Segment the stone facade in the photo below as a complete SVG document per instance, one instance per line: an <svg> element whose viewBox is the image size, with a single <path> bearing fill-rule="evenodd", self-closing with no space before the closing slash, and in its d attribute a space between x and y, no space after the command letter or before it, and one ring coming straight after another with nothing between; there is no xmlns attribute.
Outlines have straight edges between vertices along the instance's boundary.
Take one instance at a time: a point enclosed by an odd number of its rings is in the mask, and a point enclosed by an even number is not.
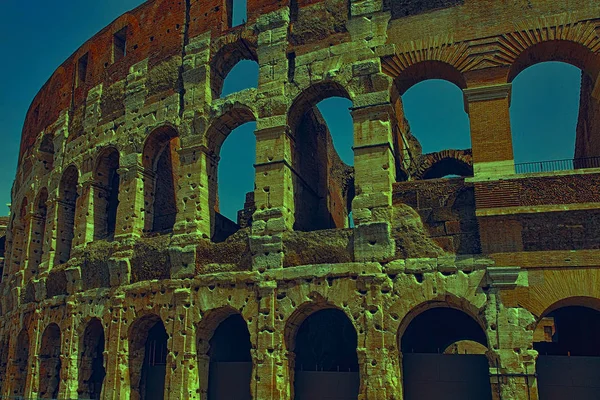
<svg viewBox="0 0 600 400"><path fill-rule="evenodd" d="M350 343L349 373L357 377L355 399L410 399L407 381L410 371L402 350L421 315L440 309L464 314L476 333L461 336L482 346L455 343L446 352L485 353L483 375L492 399L538 399L535 338L549 337L535 330L552 328L546 315L560 306L577 305L600 309L600 240L597 236L600 170L590 169L558 173L515 175L509 116L511 82L521 70L540 61L563 60L581 68L584 74L576 157L599 156L600 8L596 1L431 1L335 0L248 1L247 23L231 28L231 0L149 0L103 29L62 64L34 99L25 122L6 238L6 253L0 288L0 395L54 398L138 399L162 392L165 398L214 399L218 362L247 363L247 395L260 400L301 398L298 380L306 367L302 331L320 312L331 312L331 330L350 325L325 348ZM417 82L434 78L448 80L462 89L471 126L472 149L423 155L404 117L401 95ZM222 220L219 213L217 170L221 145L234 128L256 120L255 192L248 195L238 225ZM341 163L315 103L332 96L346 97L353 102L354 168ZM220 98L224 78L239 60L256 60L260 67L258 87ZM224 325L232 327L230 347L247 345L236 359L218 345ZM451 180L435 179L449 174L462 175Z"/></svg>

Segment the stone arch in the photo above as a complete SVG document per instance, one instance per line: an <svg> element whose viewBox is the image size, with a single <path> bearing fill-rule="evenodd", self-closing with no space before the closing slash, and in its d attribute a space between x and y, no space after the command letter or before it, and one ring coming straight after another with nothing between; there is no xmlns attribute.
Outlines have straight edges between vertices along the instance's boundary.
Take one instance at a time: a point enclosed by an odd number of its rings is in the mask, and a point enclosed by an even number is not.
<svg viewBox="0 0 600 400"><path fill-rule="evenodd" d="M13 272L15 272L21 269L28 255L26 254L27 242L26 232L29 213L29 203L28 199L25 195L21 201L18 213L18 217L13 219L13 245L11 251L14 265Z"/></svg>
<svg viewBox="0 0 600 400"><path fill-rule="evenodd" d="M29 335L26 329L22 329L19 333L16 339L15 352L15 357L12 361L12 372L11 395L16 396L24 396L27 377L29 370L29 348L30 344Z"/></svg>
<svg viewBox="0 0 600 400"><path fill-rule="evenodd" d="M600 72L600 56L585 44L580 43L576 40L548 40L533 43L529 43L525 46L517 50L511 61L510 69L508 73L507 82L511 82L525 69L535 64L548 61L558 61L567 63L573 65L581 70L593 79L597 78ZM600 50L599 46L596 51Z"/></svg>
<svg viewBox="0 0 600 400"><path fill-rule="evenodd" d="M405 399L437 398L460 399L464 398L493 399L489 374L489 362L487 356L488 342L485 328L479 318L474 317L469 311L444 302L427 302L410 311L401 323L398 332L399 347L402 351L403 395ZM469 341L479 345L473 353L464 354L458 353L459 345ZM462 346L463 350L473 349L473 346ZM453 371L449 375L446 371Z"/></svg>
<svg viewBox="0 0 600 400"><path fill-rule="evenodd" d="M220 158L221 147L232 131L241 126L247 123L256 121L256 116L254 111L248 106L243 104L235 103L228 107L217 117L213 119L206 132L205 141L208 152L207 175L209 185L208 196L208 209L210 210L211 222L211 238L215 241L220 241L236 231L240 227L232 227L231 224L223 224L226 218L220 214L219 205L218 171Z"/></svg>
<svg viewBox="0 0 600 400"><path fill-rule="evenodd" d="M412 175L414 179L431 179L440 178L448 175L473 176L473 162L471 150L443 150L443 151L422 155L417 163L415 170Z"/></svg>
<svg viewBox="0 0 600 400"><path fill-rule="evenodd" d="M235 65L242 60L250 60L258 62L258 58L256 48L256 43L254 38L241 37L234 41L226 44L219 48L214 54L211 60L210 66L211 76L211 90L213 99L219 98L222 92L224 80Z"/></svg>
<svg viewBox="0 0 600 400"><path fill-rule="evenodd" d="M128 332L129 344L129 362L130 398L136 400L142 400L147 398L146 393L152 392L157 393L164 393L166 370L166 359L168 352L168 335L162 320L157 314L148 314L139 318L131 324Z"/></svg>
<svg viewBox="0 0 600 400"><path fill-rule="evenodd" d="M90 318L85 325L85 328L80 336L78 368L78 387L77 391L80 398L99 399L101 395L103 381L106 374L103 355L105 347L105 341L104 328L101 321L97 318Z"/></svg>
<svg viewBox="0 0 600 400"><path fill-rule="evenodd" d="M226 306L211 310L202 318L197 328L197 343L199 366L199 379L201 399L210 400L233 398L242 400L251 398L251 380L253 365L251 354L251 341L249 329L243 315L237 310L230 306Z"/></svg>
<svg viewBox="0 0 600 400"><path fill-rule="evenodd" d="M78 187L79 171L74 165L70 165L65 170L59 184L58 212L57 227L57 240L54 264L61 264L66 262L70 258L72 242L74 237L74 228L77 200L79 196Z"/></svg>
<svg viewBox="0 0 600 400"><path fill-rule="evenodd" d="M533 337L533 349L537 351L536 369L537 383L540 399L559 399L576 392L576 398L587 399L594 398L597 394L597 377L600 373L600 346L598 339L600 332L600 299L581 296L564 298L550 305L536 320L536 327Z"/></svg>
<svg viewBox="0 0 600 400"><path fill-rule="evenodd" d="M51 323L44 330L41 341L41 346L39 352L40 356L39 369L39 398L57 398L60 389L61 353L61 331L59 327L56 323Z"/></svg>
<svg viewBox="0 0 600 400"><path fill-rule="evenodd" d="M336 392L340 398L356 398L362 392L360 374L360 368L357 351L358 343L358 333L352 319L346 312L330 303L320 301L307 303L298 307L291 316L287 319L284 330L284 343L288 353L290 390L292 394L292 398L298 400L327 398L331 393ZM323 324L330 324L324 328Z"/></svg>
<svg viewBox="0 0 600 400"><path fill-rule="evenodd" d="M118 172L119 166L119 152L114 146L109 146L102 150L96 159L94 170L94 185L93 189L94 203L94 239L113 239L115 234L116 226L119 190L120 181Z"/></svg>
<svg viewBox="0 0 600 400"><path fill-rule="evenodd" d="M147 138L143 148L142 159L145 174L144 185L145 213L145 220L144 231L149 232L168 232L172 230L176 220L177 208L176 194L177 172L179 168L179 156L177 152L180 146L178 130L170 126L163 126L153 130Z"/></svg>
<svg viewBox="0 0 600 400"><path fill-rule="evenodd" d="M48 190L44 187L39 192L34 203L34 208L35 206L33 217L29 253L29 257L28 270L25 279L28 280L31 276L35 276L38 274L40 265L46 244L45 236L47 213Z"/></svg>
<svg viewBox="0 0 600 400"><path fill-rule="evenodd" d="M408 66L399 73L394 79L394 84L391 90L396 93L396 97L401 96L409 89L420 82L431 79L438 79L447 81L454 84L461 89L465 89L467 86L466 80L461 70L448 62L437 60L428 60L415 63Z"/></svg>
<svg viewBox="0 0 600 400"><path fill-rule="evenodd" d="M302 231L346 227L350 210L348 208L348 197L354 191L348 188L353 182L353 169L342 162L335 148L326 123L316 106L321 101L330 97L340 97L352 100L350 92L339 83L332 81L324 81L309 86L297 95L288 111L287 120L291 136L295 139L292 143L292 169L294 173L292 180L294 195L294 214L295 218L294 229Z"/></svg>

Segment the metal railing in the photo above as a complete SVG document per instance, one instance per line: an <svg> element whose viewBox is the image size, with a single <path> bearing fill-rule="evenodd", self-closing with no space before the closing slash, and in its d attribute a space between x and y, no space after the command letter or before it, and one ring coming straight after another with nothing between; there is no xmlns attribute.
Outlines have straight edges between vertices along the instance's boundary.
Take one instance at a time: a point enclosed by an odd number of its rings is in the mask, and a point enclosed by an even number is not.
<svg viewBox="0 0 600 400"><path fill-rule="evenodd" d="M593 157L579 158L572 159L556 160L521 163L515 164L515 169L517 174L542 172L563 171L577 169L596 168L600 168L600 156Z"/></svg>

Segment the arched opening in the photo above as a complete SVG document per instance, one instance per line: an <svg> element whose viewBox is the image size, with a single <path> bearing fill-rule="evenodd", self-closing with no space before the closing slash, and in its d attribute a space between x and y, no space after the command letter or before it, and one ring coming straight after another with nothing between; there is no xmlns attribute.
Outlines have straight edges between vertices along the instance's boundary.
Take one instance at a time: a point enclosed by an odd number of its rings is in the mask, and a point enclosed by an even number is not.
<svg viewBox="0 0 600 400"><path fill-rule="evenodd" d="M259 70L259 66L257 62L253 60L248 60L247 59L238 61L224 78L222 92L220 97L225 97L233 93L239 92L243 90L258 87Z"/></svg>
<svg viewBox="0 0 600 400"><path fill-rule="evenodd" d="M94 174L94 240L104 239L113 240L115 234L117 215L119 188L120 181L118 172L119 164L119 153L115 148L111 147L102 152L98 158Z"/></svg>
<svg viewBox="0 0 600 400"><path fill-rule="evenodd" d="M141 318L132 325L129 334L129 367L131 391L130 395L133 400L162 400L164 397L164 393L166 370L166 360L168 352L167 344L168 338L164 325L160 317L153 315L149 315Z"/></svg>
<svg viewBox="0 0 600 400"><path fill-rule="evenodd" d="M20 396L24 396L26 380L28 372L29 341L29 336L26 330L22 329L16 339L15 359L13 361L13 379L12 386L13 384L12 395L16 397Z"/></svg>
<svg viewBox="0 0 600 400"><path fill-rule="evenodd" d="M45 245L44 241L45 237L47 210L48 192L46 188L43 188L38 195L35 204L35 208L32 223L31 239L29 253L29 259L28 270L25 276L26 281L33 276L37 275L39 271L39 267L42 259L43 251Z"/></svg>
<svg viewBox="0 0 600 400"><path fill-rule="evenodd" d="M17 219L13 219L13 229L14 235L12 251L12 257L16 265L15 272L19 270L23 267L24 262L27 257L26 250L27 241L26 232L29 202L25 196L21 202Z"/></svg>
<svg viewBox="0 0 600 400"><path fill-rule="evenodd" d="M145 174L144 187L145 209L145 231L160 233L171 232L174 226L177 214L176 193L175 193L177 170L179 166L179 157L177 151L179 147L179 138L176 130L169 127L162 127L151 133L145 144L143 152L143 165Z"/></svg>
<svg viewBox="0 0 600 400"><path fill-rule="evenodd" d="M48 170L52 169L53 165L54 157L54 148L53 135L49 134L44 135L40 144L39 151L39 157L43 164L45 169Z"/></svg>
<svg viewBox="0 0 600 400"><path fill-rule="evenodd" d="M585 304L585 302L573 301L544 315L540 320L534 335L534 348L539 354L536 364L538 391L540 400L549 400L571 398L582 400L588 400L597 399L600 391L600 343L598 339L600 335L600 310L573 304Z"/></svg>
<svg viewBox="0 0 600 400"><path fill-rule="evenodd" d="M442 158L442 159L434 163L422 174L421 179L428 179L449 178L473 176L473 166L456 158Z"/></svg>
<svg viewBox="0 0 600 400"><path fill-rule="evenodd" d="M359 393L360 379L358 359L356 351L357 345L357 335L353 324L343 311L334 308L319 310L307 316L297 328L295 332L289 332L287 347L292 354L289 358L290 366L293 376L290 383L293 389L293 400L322 400L334 398L341 400L357 399ZM295 329L296 325L292 322L287 331Z"/></svg>
<svg viewBox="0 0 600 400"><path fill-rule="evenodd" d="M211 241L216 242L221 242L225 240L239 229L251 226L254 208L254 164L256 160L256 142L254 131L256 127L254 113L249 109L242 106L233 108L213 122L207 133L207 146L210 152L208 169L209 191L209 207L211 214Z"/></svg>
<svg viewBox="0 0 600 400"><path fill-rule="evenodd" d="M424 160L441 152L470 151L471 145L469 115L465 112L463 90L466 86L466 82L460 71L450 64L439 61L425 61L407 67L395 78L392 96L397 122L395 129L395 144L401 156L397 158L398 181L407 176L411 179L429 179L432 177L415 176ZM453 171L440 177L456 175L471 176L473 171L458 169L462 174L457 174ZM455 166L449 163L439 167ZM436 115L432 119L432 109ZM436 175L444 172L439 170Z"/></svg>
<svg viewBox="0 0 600 400"><path fill-rule="evenodd" d="M208 342L208 349L206 345L206 335L203 339L202 330L199 339L200 358L208 358L208 377L207 400L226 400L230 399L243 400L251 400L250 384L252 369L251 347L250 336L246 322L240 314L234 313L224 319L213 332ZM211 334L207 329L206 333Z"/></svg>
<svg viewBox="0 0 600 400"><path fill-rule="evenodd" d="M334 83L326 83L312 86L300 94L289 109L288 122L293 139L292 159L295 214L294 230L303 231L348 227L350 210L349 205L354 194L354 177L352 144L354 136L349 109L352 104L350 97L344 88ZM329 121L329 125L320 110L323 110ZM339 145L334 147L334 140ZM331 132L335 132L335 139Z"/></svg>
<svg viewBox="0 0 600 400"><path fill-rule="evenodd" d="M484 352L487 348L487 340L484 330L471 316L459 310L445 307L429 308L414 317L401 335L400 346L402 353L404 400L442 398L446 400L479 399L491 399L491 388L489 374L489 364ZM468 342L476 342L478 346Z"/></svg>
<svg viewBox="0 0 600 400"><path fill-rule="evenodd" d="M103 381L106 374L104 363L103 353L105 348L105 343L104 330L102 324L99 319L94 318L86 326L80 346L78 369L78 376L79 380L78 387L78 392L79 398L92 399L100 399Z"/></svg>
<svg viewBox="0 0 600 400"><path fill-rule="evenodd" d="M39 398L57 399L60 387L61 353L61 334L60 329L57 324L52 323L45 328L41 342L41 346L39 354Z"/></svg>
<svg viewBox="0 0 600 400"><path fill-rule="evenodd" d="M228 27L232 28L241 25L245 25L247 18L247 0L226 0L227 21Z"/></svg>
<svg viewBox="0 0 600 400"><path fill-rule="evenodd" d="M72 241L74 237L74 228L76 205L77 199L79 195L77 191L79 173L76 167L71 165L64 171L59 187L58 211L57 230L57 238L55 260L55 264L62 264L69 260L71 251Z"/></svg>
<svg viewBox="0 0 600 400"><path fill-rule="evenodd" d="M230 93L250 87L249 83L256 83L255 88L258 84L258 59L256 51L256 45L244 39L240 39L235 42L225 45L214 54L211 63L211 88L212 98L216 99ZM237 68L230 79L229 75L236 66ZM225 79L228 78L228 87L224 88ZM240 63L245 59L249 62Z"/></svg>
<svg viewBox="0 0 600 400"><path fill-rule="evenodd" d="M584 129L585 119L580 111L580 104L588 103L591 99L583 99L582 71L573 65L561 62L543 62L529 67L518 74L512 83L512 94L510 111L514 156L517 173L545 172L559 170L568 170L576 168L600 167L600 159L594 157L575 159L578 130ZM600 156L600 145L593 155Z"/></svg>

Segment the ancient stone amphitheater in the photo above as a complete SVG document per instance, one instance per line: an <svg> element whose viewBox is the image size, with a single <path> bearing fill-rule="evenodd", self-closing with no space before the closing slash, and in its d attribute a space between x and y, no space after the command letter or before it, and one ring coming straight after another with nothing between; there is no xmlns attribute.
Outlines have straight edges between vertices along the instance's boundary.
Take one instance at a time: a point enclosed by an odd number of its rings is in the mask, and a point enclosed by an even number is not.
<svg viewBox="0 0 600 400"><path fill-rule="evenodd" d="M232 27L232 0L151 0L120 17L88 41L58 68L34 99L26 117L6 239L6 252L0 287L0 385L2 398L203 399L498 399L596 399L600 388L600 170L591 163L600 153L600 7L597 1L517 0L248 0L246 23ZM524 69L541 61L568 61L583 70L575 155L564 171L534 170L526 174L515 167L509 112L512 80ZM462 89L470 123L472 149L423 154L403 115L402 94L415 84L430 78L448 80ZM217 171L221 146L233 129L248 121L256 121L255 191L249 194L236 224L219 214ZM341 163L316 103L334 95L352 101L354 167ZM259 87L221 97L224 78L244 58L259 62Z"/></svg>

